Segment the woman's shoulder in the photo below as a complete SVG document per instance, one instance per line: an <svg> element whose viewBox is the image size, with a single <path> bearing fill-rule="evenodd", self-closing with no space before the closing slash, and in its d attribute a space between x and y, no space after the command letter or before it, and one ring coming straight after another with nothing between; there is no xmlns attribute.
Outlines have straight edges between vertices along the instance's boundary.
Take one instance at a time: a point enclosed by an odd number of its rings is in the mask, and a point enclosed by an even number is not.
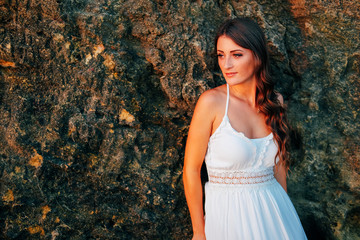
<svg viewBox="0 0 360 240"><path fill-rule="evenodd" d="M197 105L199 105L209 107L215 107L220 104L225 97L226 100L226 94L227 94L226 90L226 86L225 84L220 86L207 90L200 95Z"/></svg>
<svg viewBox="0 0 360 240"><path fill-rule="evenodd" d="M226 90L226 86L225 84L220 86L207 90L201 94L199 100L202 99L200 100L211 102L217 102L217 101L222 99L225 95L225 98L227 93Z"/></svg>

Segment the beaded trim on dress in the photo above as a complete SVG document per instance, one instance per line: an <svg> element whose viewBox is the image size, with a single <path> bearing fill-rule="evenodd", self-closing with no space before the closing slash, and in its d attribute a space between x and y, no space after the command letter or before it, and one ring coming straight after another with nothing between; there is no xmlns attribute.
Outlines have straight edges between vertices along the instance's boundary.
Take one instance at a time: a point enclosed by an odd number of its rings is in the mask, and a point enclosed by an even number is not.
<svg viewBox="0 0 360 240"><path fill-rule="evenodd" d="M245 171L225 170L213 169L208 169L208 173L209 181L210 183L221 184L230 184L234 185L241 184L239 185L246 184L254 184L263 183L271 180L274 179L273 170L272 166L263 170L257 171L253 171L249 172Z"/></svg>

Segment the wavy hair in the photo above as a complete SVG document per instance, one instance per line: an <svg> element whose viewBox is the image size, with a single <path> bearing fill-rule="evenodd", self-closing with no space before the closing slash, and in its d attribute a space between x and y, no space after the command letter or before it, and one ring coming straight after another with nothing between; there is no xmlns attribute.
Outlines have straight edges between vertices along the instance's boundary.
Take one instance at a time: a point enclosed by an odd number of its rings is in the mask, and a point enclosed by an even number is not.
<svg viewBox="0 0 360 240"><path fill-rule="evenodd" d="M224 35L230 38L238 45L244 48L251 50L259 63L255 70L256 82L256 105L260 111L266 116L266 123L270 128L278 145L278 150L274 160L276 165L276 159L279 158L279 163L285 163L285 167L289 167L289 155L288 151L289 145L289 126L286 115L286 110L279 101L277 93L274 89L274 84L269 73L269 54L266 45L266 40L263 31L256 22L248 18L237 18L226 20L219 28L215 40L215 51L217 51L217 42L219 37Z"/></svg>

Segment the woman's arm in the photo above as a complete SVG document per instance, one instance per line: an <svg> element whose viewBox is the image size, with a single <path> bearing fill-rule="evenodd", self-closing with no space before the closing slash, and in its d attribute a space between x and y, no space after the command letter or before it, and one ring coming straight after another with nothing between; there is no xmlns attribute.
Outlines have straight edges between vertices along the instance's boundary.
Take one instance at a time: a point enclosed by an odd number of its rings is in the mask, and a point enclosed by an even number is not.
<svg viewBox="0 0 360 240"><path fill-rule="evenodd" d="M208 141L210 137L213 123L215 116L214 106L212 90L209 90L201 95L196 105L190 126L185 151L185 156L183 172L183 179L186 198L192 222L193 232L193 239L205 239L203 204L203 197L200 173L201 167L206 153Z"/></svg>
<svg viewBox="0 0 360 240"><path fill-rule="evenodd" d="M286 178L287 170L288 170L285 164L279 162L275 168L274 166L274 175L276 179L284 189L287 193L287 187ZM281 105L284 106L284 102L283 97L280 93L277 93L277 97Z"/></svg>
<svg viewBox="0 0 360 240"><path fill-rule="evenodd" d="M276 179L284 189L287 193L287 188L286 177L287 169L284 163L278 163L276 167L274 167L274 176Z"/></svg>

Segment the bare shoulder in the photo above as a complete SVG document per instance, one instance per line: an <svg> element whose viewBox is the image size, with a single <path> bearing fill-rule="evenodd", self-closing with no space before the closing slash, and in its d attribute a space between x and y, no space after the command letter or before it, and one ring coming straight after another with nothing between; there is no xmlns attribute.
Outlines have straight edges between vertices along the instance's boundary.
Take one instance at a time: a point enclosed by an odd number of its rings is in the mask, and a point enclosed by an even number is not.
<svg viewBox="0 0 360 240"><path fill-rule="evenodd" d="M202 93L199 98L197 104L197 106L209 108L213 108L216 107L221 104L221 100L225 97L224 96L226 97L226 86L225 89L225 93L224 90L224 85L221 85L221 86L211 89L208 90Z"/></svg>
<svg viewBox="0 0 360 240"><path fill-rule="evenodd" d="M276 94L277 98L282 106L284 106L284 100L282 94L278 92L276 92Z"/></svg>
<svg viewBox="0 0 360 240"><path fill-rule="evenodd" d="M208 121L213 122L221 112L224 108L224 105L226 101L226 86L223 85L206 91L201 94L198 100L195 108L194 113L195 118L204 118L203 121Z"/></svg>

